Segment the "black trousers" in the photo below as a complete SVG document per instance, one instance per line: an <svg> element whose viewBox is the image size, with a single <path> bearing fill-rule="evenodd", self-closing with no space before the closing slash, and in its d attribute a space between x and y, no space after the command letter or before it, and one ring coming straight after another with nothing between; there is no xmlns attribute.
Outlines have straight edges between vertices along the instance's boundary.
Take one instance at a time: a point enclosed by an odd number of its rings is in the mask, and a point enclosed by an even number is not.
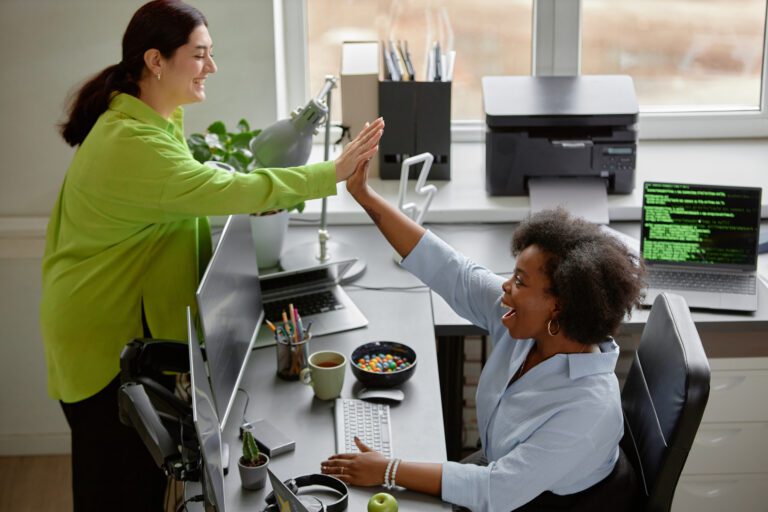
<svg viewBox="0 0 768 512"><path fill-rule="evenodd" d="M74 512L104 511L163 512L166 478L162 471L158 468L135 430L120 423L118 413L118 390L121 382L118 375L110 384L95 395L80 402L61 404L72 434L71 442Z"/></svg>

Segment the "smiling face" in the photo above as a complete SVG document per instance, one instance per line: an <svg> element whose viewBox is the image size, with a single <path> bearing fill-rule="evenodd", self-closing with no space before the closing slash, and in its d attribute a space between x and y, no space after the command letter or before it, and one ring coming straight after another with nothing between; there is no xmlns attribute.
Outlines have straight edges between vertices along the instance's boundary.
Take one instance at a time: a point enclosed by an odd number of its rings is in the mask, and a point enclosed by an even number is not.
<svg viewBox="0 0 768 512"><path fill-rule="evenodd" d="M161 80L167 101L176 106L198 102L202 102L205 98L205 81L208 75L216 72L217 68L213 59L211 38L206 25L199 25L192 31L186 44L177 48L172 58L164 61L161 74Z"/></svg>
<svg viewBox="0 0 768 512"><path fill-rule="evenodd" d="M541 250L534 244L521 251L517 258L515 270L511 278L503 283L502 305L510 309L502 317L502 321L512 337L518 339L524 339L533 338L538 340L547 335L547 322L553 318L557 311L557 300L546 291L550 288L550 281L545 272L545 265L548 259L547 254Z"/></svg>

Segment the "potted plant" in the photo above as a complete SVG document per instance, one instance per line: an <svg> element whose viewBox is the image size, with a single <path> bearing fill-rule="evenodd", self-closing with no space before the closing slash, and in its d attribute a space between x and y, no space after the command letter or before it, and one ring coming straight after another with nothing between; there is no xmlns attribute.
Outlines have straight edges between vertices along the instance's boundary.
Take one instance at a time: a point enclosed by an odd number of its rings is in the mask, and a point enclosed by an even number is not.
<svg viewBox="0 0 768 512"><path fill-rule="evenodd" d="M193 133L188 137L187 142L194 158L201 163L214 162L225 164L233 168L235 172L248 173L257 168L257 164L249 147L250 141L262 131L257 129L252 130L244 118L237 123L237 132L229 132L223 121L216 121L208 127L205 134ZM253 241L259 268L270 268L278 265L289 220L289 212L295 210L301 213L306 205L302 202L287 209L255 213L250 216Z"/></svg>
<svg viewBox="0 0 768 512"><path fill-rule="evenodd" d="M261 489L265 484L267 476L267 469L269 461L269 457L260 451L251 431L246 429L243 433L243 456L238 460L238 464L241 480L241 484L243 488L251 490Z"/></svg>

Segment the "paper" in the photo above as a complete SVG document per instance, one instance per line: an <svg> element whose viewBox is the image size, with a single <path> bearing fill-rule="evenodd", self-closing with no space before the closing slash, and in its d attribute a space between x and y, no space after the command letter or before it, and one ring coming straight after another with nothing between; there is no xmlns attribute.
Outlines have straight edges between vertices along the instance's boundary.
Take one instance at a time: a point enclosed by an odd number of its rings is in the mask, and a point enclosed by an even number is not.
<svg viewBox="0 0 768 512"><path fill-rule="evenodd" d="M531 214L547 209L551 209L561 206L572 214L598 224L609 224L606 182L600 178L536 178L528 180Z"/></svg>

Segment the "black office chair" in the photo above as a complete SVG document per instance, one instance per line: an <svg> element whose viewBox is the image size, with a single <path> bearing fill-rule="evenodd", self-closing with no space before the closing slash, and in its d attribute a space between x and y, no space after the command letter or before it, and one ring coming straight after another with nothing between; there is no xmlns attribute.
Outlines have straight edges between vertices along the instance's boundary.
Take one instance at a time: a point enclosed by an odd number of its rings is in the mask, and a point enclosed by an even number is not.
<svg viewBox="0 0 768 512"><path fill-rule="evenodd" d="M636 472L644 491L645 502L640 509L649 512L670 511L677 483L698 429L708 399L710 387L710 368L702 344L685 300L678 295L662 293L654 302L637 351L622 392L622 404L625 422L625 433L620 445Z"/></svg>

